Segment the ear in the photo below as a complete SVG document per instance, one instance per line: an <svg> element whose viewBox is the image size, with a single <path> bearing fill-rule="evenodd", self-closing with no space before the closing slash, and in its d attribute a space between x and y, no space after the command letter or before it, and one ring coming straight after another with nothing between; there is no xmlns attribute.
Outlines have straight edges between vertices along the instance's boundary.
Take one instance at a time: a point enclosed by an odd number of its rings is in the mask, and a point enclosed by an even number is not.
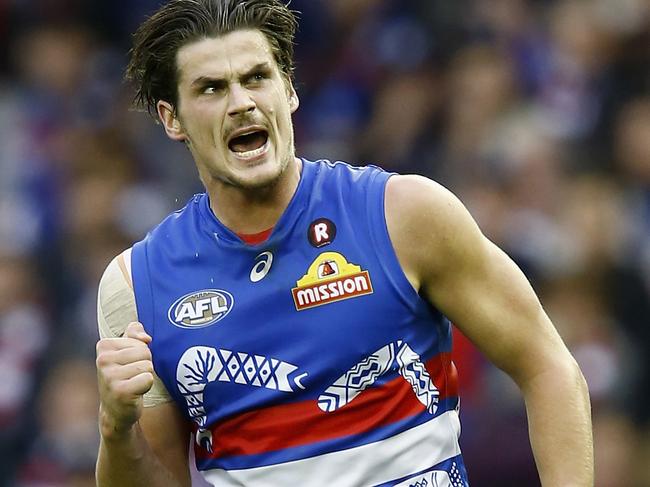
<svg viewBox="0 0 650 487"><path fill-rule="evenodd" d="M165 129L166 133L170 139L177 141L185 141L187 137L184 131L181 123L177 116L176 112L171 104L163 100L159 100L156 105L159 118Z"/></svg>
<svg viewBox="0 0 650 487"><path fill-rule="evenodd" d="M289 82L288 92L289 102L290 112L293 113L298 109L299 105L299 98L292 84L290 83Z"/></svg>

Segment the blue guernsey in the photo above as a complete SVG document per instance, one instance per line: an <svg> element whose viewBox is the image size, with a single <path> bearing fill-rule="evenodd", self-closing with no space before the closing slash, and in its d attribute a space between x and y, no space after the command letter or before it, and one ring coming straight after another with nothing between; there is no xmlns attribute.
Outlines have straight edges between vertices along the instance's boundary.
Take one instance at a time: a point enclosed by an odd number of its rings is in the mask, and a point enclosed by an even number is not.
<svg viewBox="0 0 650 487"><path fill-rule="evenodd" d="M132 270L139 319L153 338L151 345L155 369L183 413L194 425L196 465L208 482L217 485L285 486L290 485L333 486L404 485L467 486L466 475L458 443L459 427L456 371L450 358L451 334L449 321L417 294L403 273L390 241L384 215L384 189L390 174L375 167L356 168L346 164L303 160L301 180L292 200L265 243L248 246L213 215L207 194L194 195L186 207L168 217L132 250Z"/></svg>

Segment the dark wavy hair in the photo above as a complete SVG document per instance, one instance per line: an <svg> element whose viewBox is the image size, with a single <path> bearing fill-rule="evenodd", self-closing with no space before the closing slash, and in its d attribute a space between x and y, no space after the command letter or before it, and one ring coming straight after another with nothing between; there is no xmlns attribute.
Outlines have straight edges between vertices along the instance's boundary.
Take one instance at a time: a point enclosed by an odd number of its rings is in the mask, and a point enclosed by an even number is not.
<svg viewBox="0 0 650 487"><path fill-rule="evenodd" d="M171 0L143 22L134 35L130 61L124 77L135 85L134 106L156 117L156 105L159 100L167 101L177 108L177 89L178 75L175 55L184 45L203 38L216 37L239 29L257 29L265 35L269 42L275 59L281 71L290 81L293 77L294 66L293 55L293 41L297 26L296 13L288 8L288 1L276 0Z"/></svg>

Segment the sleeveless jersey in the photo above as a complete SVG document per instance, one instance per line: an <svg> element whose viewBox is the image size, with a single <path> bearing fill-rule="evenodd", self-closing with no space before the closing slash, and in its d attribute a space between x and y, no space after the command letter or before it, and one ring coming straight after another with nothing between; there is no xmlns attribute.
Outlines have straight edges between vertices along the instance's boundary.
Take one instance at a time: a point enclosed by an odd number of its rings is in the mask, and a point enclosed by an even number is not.
<svg viewBox="0 0 650 487"><path fill-rule="evenodd" d="M196 466L209 483L216 485L303 486L467 486L467 477L460 452L456 370L451 360L451 329L446 317L418 296L401 269L389 237L384 214L384 189L390 174L375 167L356 168L344 163L302 161L301 179L293 197L268 239L259 245L247 245L215 217L206 194L195 195L183 209L169 216L132 249L132 269L138 316L153 339L151 346L155 371L193 426Z"/></svg>

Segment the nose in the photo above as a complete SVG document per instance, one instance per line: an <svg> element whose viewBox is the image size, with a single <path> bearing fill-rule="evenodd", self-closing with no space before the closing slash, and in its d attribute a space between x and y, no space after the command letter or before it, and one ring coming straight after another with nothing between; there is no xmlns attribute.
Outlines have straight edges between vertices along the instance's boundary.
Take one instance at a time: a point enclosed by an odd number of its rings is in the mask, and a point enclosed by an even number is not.
<svg viewBox="0 0 650 487"><path fill-rule="evenodd" d="M256 106L255 102L252 97L250 92L243 87L239 83L235 83L230 87L229 96L228 114L234 117L254 110Z"/></svg>

